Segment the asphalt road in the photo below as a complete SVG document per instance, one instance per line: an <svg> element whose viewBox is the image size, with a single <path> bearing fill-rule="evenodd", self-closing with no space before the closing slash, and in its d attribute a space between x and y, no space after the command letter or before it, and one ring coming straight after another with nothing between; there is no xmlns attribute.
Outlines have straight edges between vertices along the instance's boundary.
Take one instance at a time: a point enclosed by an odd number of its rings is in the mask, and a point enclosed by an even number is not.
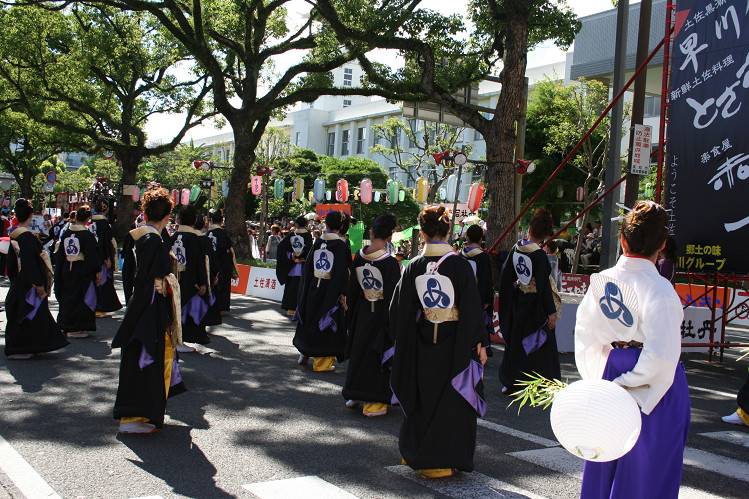
<svg viewBox="0 0 749 499"><path fill-rule="evenodd" d="M261 497L358 497L362 498L429 497L573 498L579 495L582 462L556 445L546 411L508 407L509 399L500 394L497 372L501 359L501 349L488 361L485 381L489 413L479 426L475 472L440 481L420 479L400 464L397 437L402 415L397 407L383 417L369 419L346 407L340 392L345 376L345 362L333 373L317 373L296 364L298 354L292 345L293 325L276 302L234 295L231 315L225 316L225 324L212 329L212 343L192 354L182 354L181 372L189 391L169 401L165 428L153 435L119 435L112 414L120 355L109 346L124 310L98 322L98 331L90 338L73 340L68 348L27 361L10 361L0 354L0 498L43 497L88 498L182 497L205 498L240 497ZM683 357L692 394L692 424L682 483L682 497L746 497L749 483L749 428L723 424L719 417L735 411L734 394L747 376L747 360L736 362L737 352L729 351L722 362L707 362L706 354L688 354ZM572 354L562 354L564 376L576 380ZM7 281L1 281L0 298L7 292Z"/></svg>

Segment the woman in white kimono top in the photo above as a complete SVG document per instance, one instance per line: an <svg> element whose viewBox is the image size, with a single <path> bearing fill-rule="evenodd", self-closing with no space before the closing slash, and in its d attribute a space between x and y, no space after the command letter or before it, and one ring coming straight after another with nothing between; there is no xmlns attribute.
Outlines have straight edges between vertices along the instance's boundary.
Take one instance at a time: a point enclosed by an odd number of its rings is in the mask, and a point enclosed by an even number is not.
<svg viewBox="0 0 749 499"><path fill-rule="evenodd" d="M655 259L666 242L668 215L662 207L650 201L638 201L623 222L621 239L623 254L615 266L591 277L591 285L578 309L575 333L575 350L577 367L583 378L604 378L623 386L637 402L642 412L642 429L637 443L629 453L614 462L585 462L581 498L677 498L682 470L683 453L690 426L690 407L688 387L684 370L679 361L681 350L680 330L683 314L680 300L669 281L660 276L655 266Z"/></svg>

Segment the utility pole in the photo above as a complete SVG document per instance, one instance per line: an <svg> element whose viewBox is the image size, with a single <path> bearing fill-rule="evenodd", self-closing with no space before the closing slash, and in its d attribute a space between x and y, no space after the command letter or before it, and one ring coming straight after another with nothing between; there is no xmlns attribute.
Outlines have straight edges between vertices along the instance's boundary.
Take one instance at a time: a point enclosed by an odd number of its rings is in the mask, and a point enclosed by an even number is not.
<svg viewBox="0 0 749 499"><path fill-rule="evenodd" d="M618 223L612 222L612 218L617 217L617 209L616 204L619 200L620 194L620 188L616 188L603 201L602 235L601 240L600 269L603 270L612 267L616 261L618 242ZM629 7L629 0L619 0L618 6L614 64L613 95L617 95L624 86L624 81L626 66L626 53ZM623 118L623 101L621 98L611 109L611 133L609 157L605 174L605 185L607 189L621 179L621 133Z"/></svg>
<svg viewBox="0 0 749 499"><path fill-rule="evenodd" d="M631 173L635 137L634 128L635 124L642 124L644 119L644 107L647 73L647 69L639 74L634 84L634 95L632 107L628 161L629 174L625 182L625 200L624 205L631 208L638 199L640 175ZM635 66L640 67L645 61L649 54L649 46L652 0L642 0L640 6L637 53ZM646 151L649 157L650 151Z"/></svg>

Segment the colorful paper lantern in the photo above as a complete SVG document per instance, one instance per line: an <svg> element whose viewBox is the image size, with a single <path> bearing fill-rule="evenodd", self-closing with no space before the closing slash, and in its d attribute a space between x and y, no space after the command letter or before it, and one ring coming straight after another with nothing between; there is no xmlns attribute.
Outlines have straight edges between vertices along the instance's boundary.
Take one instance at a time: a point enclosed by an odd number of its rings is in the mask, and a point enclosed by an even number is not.
<svg viewBox="0 0 749 499"><path fill-rule="evenodd" d="M190 190L186 188L183 188L181 192L181 204L185 206L189 204L190 196Z"/></svg>
<svg viewBox="0 0 749 499"><path fill-rule="evenodd" d="M285 187L285 183L284 179L280 178L279 178L275 180L274 187L274 197L277 199L282 199L284 195Z"/></svg>
<svg viewBox="0 0 749 499"><path fill-rule="evenodd" d="M374 201L376 202L380 202L381 198L381 194L383 194L379 191L376 191L374 194Z"/></svg>
<svg viewBox="0 0 749 499"><path fill-rule="evenodd" d="M552 405L550 416L553 432L564 448L574 455L589 461L604 462L615 460L629 452L638 440L642 424L640 408L630 394L622 387L610 381L598 379L585 379L572 383L558 392Z"/></svg>
<svg viewBox="0 0 749 499"><path fill-rule="evenodd" d="M419 177L417 180L415 192L415 199L417 203L423 204L427 202L429 191L429 183L427 179L423 177Z"/></svg>
<svg viewBox="0 0 749 499"><path fill-rule="evenodd" d="M387 200L390 204L394 204L398 202L399 198L399 193L400 185L398 181L393 180L389 180L387 184Z"/></svg>
<svg viewBox="0 0 749 499"><path fill-rule="evenodd" d="M180 193L179 190L175 189L174 188L171 192L171 196L173 200L175 205L179 204Z"/></svg>
<svg viewBox="0 0 749 499"><path fill-rule="evenodd" d="M329 201L332 197L331 191L326 191L325 194L325 199Z"/></svg>
<svg viewBox="0 0 749 499"><path fill-rule="evenodd" d="M295 200L296 199L303 199L304 195L304 179L300 178L296 178L294 181L294 188L293 192Z"/></svg>
<svg viewBox="0 0 749 499"><path fill-rule="evenodd" d="M372 181L366 178L361 181L360 188L360 194L361 200L364 204L368 204L372 202L373 194Z"/></svg>
<svg viewBox="0 0 749 499"><path fill-rule="evenodd" d="M402 202L405 201L405 191L401 190L400 189L398 196L398 201Z"/></svg>
<svg viewBox="0 0 749 499"><path fill-rule="evenodd" d="M348 189L348 183L346 179L341 179L337 181L336 188L336 200L339 202L344 202L348 201L349 194Z"/></svg>
<svg viewBox="0 0 749 499"><path fill-rule="evenodd" d="M251 177L251 191L253 195L260 195L262 191L262 177L256 175Z"/></svg>
<svg viewBox="0 0 749 499"><path fill-rule="evenodd" d="M473 183L470 188L469 192L468 201L468 209L471 211L476 211L480 208L483 196L485 189L484 185L480 183Z"/></svg>
<svg viewBox="0 0 749 499"><path fill-rule="evenodd" d="M222 183L222 193L224 197L228 197L229 191L229 187L228 182L227 180L223 180Z"/></svg>
<svg viewBox="0 0 749 499"><path fill-rule="evenodd" d="M325 192L326 185L325 180L321 178L317 178L314 182L313 194L316 201L320 204L325 198Z"/></svg>
<svg viewBox="0 0 749 499"><path fill-rule="evenodd" d="M455 174L450 174L447 179L447 191L446 200L450 202L454 202L457 198L458 176Z"/></svg>
<svg viewBox="0 0 749 499"><path fill-rule="evenodd" d="M195 185L191 188L190 195L190 201L192 202L196 202L200 195L201 191L201 190L200 186L196 185Z"/></svg>
<svg viewBox="0 0 749 499"><path fill-rule="evenodd" d="M582 202L584 198L584 191L583 187L578 187L576 190L576 199L578 202Z"/></svg>
<svg viewBox="0 0 749 499"><path fill-rule="evenodd" d="M308 196L309 201L311 202L315 201L314 191L309 191Z"/></svg>
<svg viewBox="0 0 749 499"><path fill-rule="evenodd" d="M132 198L134 202L136 202L140 200L140 188L136 186L136 187L133 188L132 194ZM71 198L71 202L75 202L76 201L72 201L72 196Z"/></svg>

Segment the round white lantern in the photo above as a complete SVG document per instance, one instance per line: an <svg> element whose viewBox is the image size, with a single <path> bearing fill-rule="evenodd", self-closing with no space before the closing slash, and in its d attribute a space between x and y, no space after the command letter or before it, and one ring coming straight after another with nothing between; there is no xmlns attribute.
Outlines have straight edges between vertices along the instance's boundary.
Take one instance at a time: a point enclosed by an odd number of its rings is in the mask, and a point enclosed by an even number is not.
<svg viewBox="0 0 749 499"><path fill-rule="evenodd" d="M566 450L576 456L589 461L604 462L615 460L627 454L637 442L641 428L641 411L634 399L624 388L610 381L597 379L587 379L575 382L560 390L554 400L550 413L551 425L556 437Z"/></svg>

